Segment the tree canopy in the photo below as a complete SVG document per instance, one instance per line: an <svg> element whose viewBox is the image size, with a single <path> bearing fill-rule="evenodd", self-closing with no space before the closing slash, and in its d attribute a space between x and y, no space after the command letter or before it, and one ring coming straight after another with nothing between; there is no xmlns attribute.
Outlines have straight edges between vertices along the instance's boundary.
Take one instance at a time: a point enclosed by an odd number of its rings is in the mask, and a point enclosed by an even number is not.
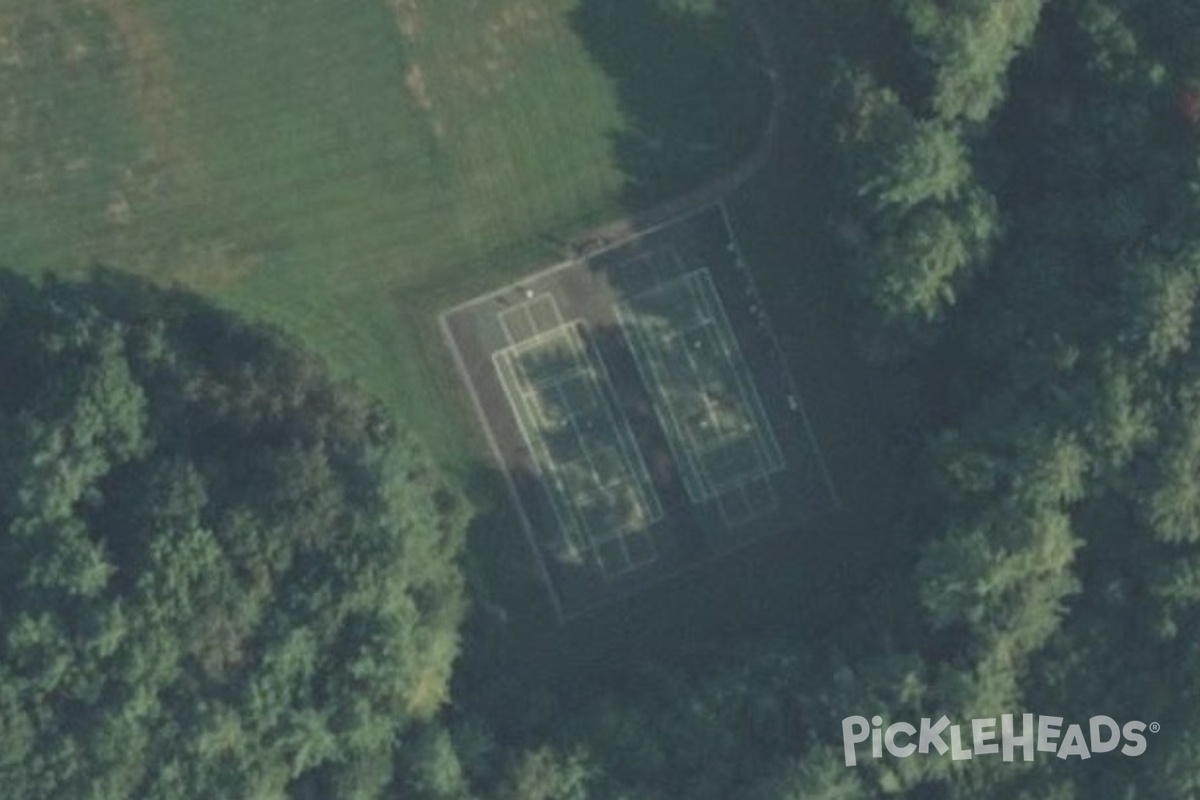
<svg viewBox="0 0 1200 800"><path fill-rule="evenodd" d="M912 477L911 491L880 533L917 552L907 575L878 577L885 594L840 602L820 634L810 619L783 635L752 632L698 646L702 655L615 678L584 701L561 689L496 727L510 746L528 749L552 741L587 750L592 797L659 799L921 796L948 798L1184 798L1197 793L1200 593L1200 369L1196 312L1200 281L1200 142L1181 96L1195 89L1200 15L1193 3L1086 0L1039 2L899 0L886 10L839 4L824 17L768 3L799 49L830 36L820 91L824 121L806 106L795 143L780 164L803 166L778 194L795 204L769 213L807 221L802 201L816 175L827 179L828 265L791 266L820 272L818 283L847 289L842 323L856 330L863 369L879 384L903 374L922 403L917 436L909 419L883 433ZM955 722L1025 712L1160 722L1163 731L1137 759L1096 755L1086 761L1040 755L1033 761L863 758L854 770L842 765L838 724L847 714L880 714L892 721L947 715ZM804 605L775 609L797 619L819 613Z"/></svg>
<svg viewBox="0 0 1200 800"><path fill-rule="evenodd" d="M320 366L285 341L180 294L160 291L109 275L77 283L35 284L3 272L0 276L0 614L4 638L0 654L0 781L10 797L375 797L389 784L395 737L433 717L446 699L465 599L456 560L462 541L463 507L412 439L353 389L331 383Z"/></svg>
<svg viewBox="0 0 1200 800"><path fill-rule="evenodd" d="M843 399L816 378L843 367L871 391L880 426L833 435L837 477L852 485L868 451L888 485L860 486L848 505L849 526L804 534L803 564L781 563L782 582L814 584L771 595L751 556L729 568L742 581L718 599L754 594L744 619L701 620L713 573L565 630L521 632L501 600L464 622L465 590L457 565L467 515L462 501L398 424L283 340L186 297L103 275L78 285L0 277L0 783L12 797L393 797L411 800L761 800L932 797L953 800L1190 798L1200 792L1200 154L1191 97L1200 78L1200 6L1189 0L906 0L812 4L766 0L754 22L777 38L789 101L769 168L733 200L752 265L775 264L764 300L800 350L830 348L799 369L827 408ZM850 715L969 720L1023 712L1161 723L1143 756L1024 760L866 757L853 770L842 763L841 720ZM613 46L605 57L637 130L672 110L640 91L646 67ZM660 35L708 2L669 0L650 33ZM609 3L585 0L578 13L620 34ZM796 318L828 304L834 331ZM654 178L642 147L629 178ZM757 53L711 73L742 75ZM805 307L793 286L819 287ZM478 570L520 571L498 558ZM724 25L741 7L717 3ZM848 338L844 362L827 339ZM474 523L516 524L498 512Z"/></svg>

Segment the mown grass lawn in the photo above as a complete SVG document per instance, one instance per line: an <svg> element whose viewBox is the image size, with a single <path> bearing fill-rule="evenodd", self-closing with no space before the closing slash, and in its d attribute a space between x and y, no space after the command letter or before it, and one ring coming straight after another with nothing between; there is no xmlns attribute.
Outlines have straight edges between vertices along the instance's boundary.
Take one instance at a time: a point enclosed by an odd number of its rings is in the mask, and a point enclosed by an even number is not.
<svg viewBox="0 0 1200 800"><path fill-rule="evenodd" d="M331 0L111 0L44 3L6 0L0 14L0 262L22 270L79 271L98 261L165 281L178 281L296 333L339 370L362 381L415 427L449 466L460 466L473 456L463 404L446 400L456 394L431 322L437 309L558 255L549 239L618 213L624 179L610 143L624 120L615 88L572 29L573 0L370 0L348 3Z"/></svg>
<svg viewBox="0 0 1200 800"><path fill-rule="evenodd" d="M419 433L442 463L495 505L480 518L487 543L474 548L473 564L528 609L545 604L496 476L479 467L484 451L434 323L439 310L561 256L555 242L628 210L631 183L639 200L709 176L734 163L761 130L763 105L749 102L745 84L725 85L694 39L686 8L710 8L707 0L16 0L0 2L0 264L26 271L79 273L95 262L194 288L237 310L274 322L301 339L342 374L363 383ZM844 302L831 295L821 176L825 157L814 118L832 63L824 48L827 26L787 0L765 5L780 42L803 41L812 46L783 48L792 95L780 149L763 175L731 202L741 236L793 361L835 478L864 476L840 485L852 507L877 494L876 471L859 469L873 457L844 335ZM794 586L793 558L762 547L736 559L699 593L740 620L747 583ZM692 615L700 601L686 585L672 583L633 602L631 614L662 619L642 625L650 640ZM809 536L779 546L808 551L817 543ZM834 525L830 540L858 541ZM765 560L782 576L765 582ZM681 156L694 167L664 169ZM617 632L627 629L621 614L610 617ZM756 58L751 46L730 57ZM601 654L609 638L593 636Z"/></svg>
<svg viewBox="0 0 1200 800"><path fill-rule="evenodd" d="M529 568L527 545L512 520L435 323L440 310L562 257L564 239L728 169L758 141L769 101L756 49L737 24L716 21L709 0L58 0L0 0L0 266L77 275L95 263L186 286L295 335L341 374L362 383L422 437L439 461L479 499L485 533L471 549L470 573L515 586L525 607L541 607L543 592Z"/></svg>

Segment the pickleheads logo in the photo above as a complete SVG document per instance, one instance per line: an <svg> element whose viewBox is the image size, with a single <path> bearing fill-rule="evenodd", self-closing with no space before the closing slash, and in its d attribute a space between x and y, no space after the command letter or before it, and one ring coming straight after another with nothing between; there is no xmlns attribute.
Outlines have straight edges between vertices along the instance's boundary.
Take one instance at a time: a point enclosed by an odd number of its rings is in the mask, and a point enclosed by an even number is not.
<svg viewBox="0 0 1200 800"><path fill-rule="evenodd" d="M883 717L850 716L841 721L846 767L857 765L857 745L870 739L872 758L882 759L884 749L895 758L906 758L915 754L928 755L933 748L939 756L949 752L953 760L969 760L977 756L1001 755L1005 762L1013 761L1016 750L1021 750L1023 761L1033 761L1035 752L1049 752L1064 760L1073 757L1088 759L1091 755L1111 752L1118 749L1122 755L1135 757L1145 752L1147 745L1145 732L1156 733L1161 729L1157 722L1129 721L1120 726L1113 718L1102 715L1091 717L1087 724L1087 736L1082 725L1072 724L1063 729L1063 717L1026 715L1021 716L1019 735L1014 729L1014 717L1010 714L1000 715L998 731L996 718L974 719L970 721L970 748L964 748L962 726L953 723L944 715L934 723L928 718L921 719L919 727L906 722L896 722L883 729Z"/></svg>

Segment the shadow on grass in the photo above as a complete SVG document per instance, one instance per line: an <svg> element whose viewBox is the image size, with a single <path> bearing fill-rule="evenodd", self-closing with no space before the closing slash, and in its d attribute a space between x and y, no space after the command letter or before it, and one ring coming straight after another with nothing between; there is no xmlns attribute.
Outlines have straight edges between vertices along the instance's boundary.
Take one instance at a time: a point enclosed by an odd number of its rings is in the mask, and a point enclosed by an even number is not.
<svg viewBox="0 0 1200 800"><path fill-rule="evenodd" d="M771 89L752 29L733 3L689 0L583 0L571 19L576 33L599 66L612 79L627 121L625 128L611 133L616 160L627 177L625 201L631 211L691 188L731 168L757 145L766 125L771 101Z"/></svg>

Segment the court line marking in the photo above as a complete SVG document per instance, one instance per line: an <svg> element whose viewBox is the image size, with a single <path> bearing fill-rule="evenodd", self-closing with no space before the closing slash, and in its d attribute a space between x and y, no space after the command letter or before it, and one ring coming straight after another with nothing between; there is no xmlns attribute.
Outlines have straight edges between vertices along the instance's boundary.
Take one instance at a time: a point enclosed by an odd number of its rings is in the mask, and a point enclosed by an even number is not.
<svg viewBox="0 0 1200 800"><path fill-rule="evenodd" d="M616 314L643 378L656 398L655 409L664 427L677 462L686 469L682 477L693 503L707 502L737 484L773 474L787 468L775 433L712 278L710 269L701 267L640 293L617 305ZM735 431L727 436L711 400L703 390L709 381L687 342L691 336L700 337L714 353L719 353L715 378L737 398L739 407L751 429L744 434L753 449L758 471L727 480L713 475L705 456L743 436ZM670 356L670 350L682 350L692 387L701 392L707 421L716 433L710 443L697 439L695 427L681 423L670 383L665 377L667 370L663 359ZM636 311L637 298L658 295L673 301L675 293L683 293L688 304L684 310L692 319L688 327L676 327L652 342L647 326L639 321L648 314Z"/></svg>
<svg viewBox="0 0 1200 800"><path fill-rule="evenodd" d="M844 508L844 504L829 471L823 451L814 433L803 395L799 390L784 356L784 352L773 327L768 320L765 330L771 342L790 397L795 398L797 409L805 434L814 453L835 510ZM750 290L753 299L766 319L766 309L754 278L742 259L741 246L733 226L731 216L723 199L719 199L715 204L720 213L729 241L734 247L734 255Z"/></svg>
<svg viewBox="0 0 1200 800"><path fill-rule="evenodd" d="M580 333L581 323L577 320L545 331L493 354L504 391L526 445L540 474L550 483L551 508L572 552L591 553L604 574L611 573L598 549L615 540L625 556L626 566L621 572L657 559L657 549L648 528L663 518L664 512L640 452L632 440L632 430L613 399L610 374L602 360L588 348ZM618 448L612 448L620 457L620 476L606 487L603 483L592 450L578 423L579 414L573 409L566 417L582 457L561 464L550 452L539 419L550 422L539 394L544 391L555 392L563 401L562 384L584 375L584 384L592 397L592 406L616 436ZM587 499L615 495L611 488L626 487L632 493L641 526L620 528L613 536L598 537L583 512ZM521 356L547 344L552 338L562 336L577 364L560 376L535 382L521 363ZM582 494L568 488L564 468L581 462L585 464L594 489ZM654 558L636 562L630 555L626 539L632 534L642 534L650 540Z"/></svg>
<svg viewBox="0 0 1200 800"><path fill-rule="evenodd" d="M450 348L452 359L467 387L469 397L483 429L491 454L496 461L517 512L528 545L532 548L540 576L547 589L555 616L561 626L567 618L559 590L550 575L543 551L536 539L533 525L526 511L508 463L504 456L473 380L449 323L448 314L441 314L438 319L443 337Z"/></svg>

